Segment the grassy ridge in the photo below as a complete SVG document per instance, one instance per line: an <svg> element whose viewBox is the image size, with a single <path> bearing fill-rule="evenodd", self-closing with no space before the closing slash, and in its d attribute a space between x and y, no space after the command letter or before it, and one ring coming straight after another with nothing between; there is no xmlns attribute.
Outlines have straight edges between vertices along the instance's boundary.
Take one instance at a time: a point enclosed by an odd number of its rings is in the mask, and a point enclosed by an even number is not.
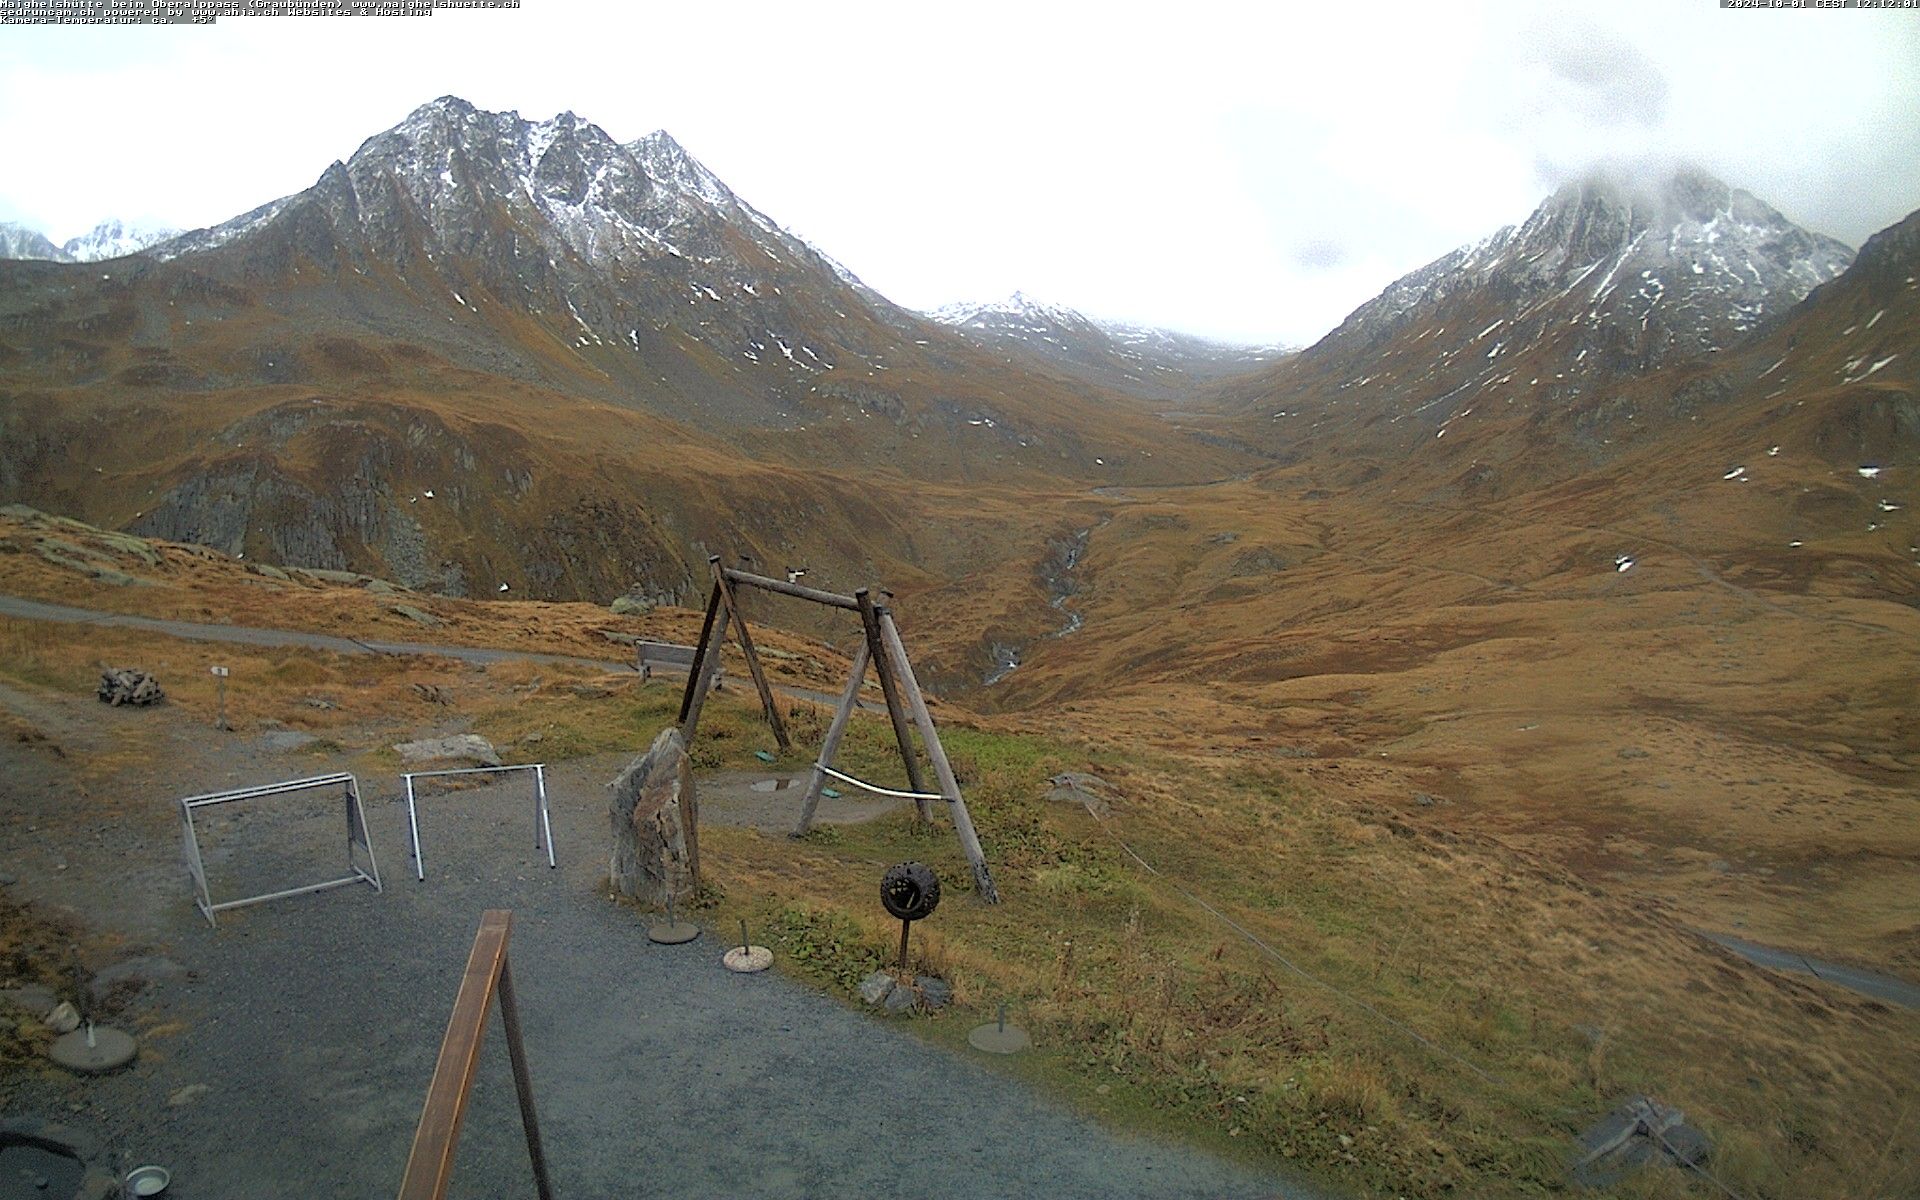
<svg viewBox="0 0 1920 1200"><path fill-rule="evenodd" d="M841 994L892 955L898 928L877 905L877 877L888 863L916 857L936 867L950 897L915 939L919 965L955 983L957 1010L917 1026L951 1043L1006 1001L1040 1048L1020 1069L1121 1122L1173 1130L1375 1194L1505 1196L1561 1191L1573 1135L1627 1094L1646 1091L1685 1108L1716 1141L1715 1173L1747 1196L1902 1195L1920 1184L1902 1081L1916 1069L1915 1018L1742 967L1683 931L1656 906L1609 902L1557 867L1485 841L1432 835L1392 815L1332 800L1283 772L1207 769L1153 753L1115 754L1060 740L949 725L944 731L1005 901L992 908L971 901L968 871L944 822L918 830L907 811L864 826L823 829L802 842L731 828L703 832L704 860L721 893L720 928L744 916L780 950L783 965ZM1048 775L1091 768L1115 785L1110 829L1079 808L1044 800ZM841 762L864 777L900 782L884 721L855 720ZM704 728L695 748L704 762L744 765L772 740L748 718ZM1642 1173L1618 1193L1638 1197L1698 1195L1701 1181L1670 1171ZM1288 970L1186 896L1198 894L1328 987ZM1120 848L1116 833L1162 874L1148 874Z"/></svg>
<svg viewBox="0 0 1920 1200"><path fill-rule="evenodd" d="M1530 1195L1560 1190L1571 1135L1626 1094L1644 1091L1681 1106L1716 1140L1715 1172L1746 1197L1913 1195L1920 1144L1906 1081L1920 1076L1920 1017L1747 966L1683 930L1686 912L1658 890L1606 884L1572 865L1531 807L1525 835L1400 803L1405 780L1358 751L1281 759L1251 749L1326 723L1270 704L1371 687L1370 703L1338 701L1358 721L1473 677L1545 660L1531 654L1455 668L1308 678L1270 690L1254 680L1163 685L1158 692L1051 706L1036 717L977 719L944 704L938 718L1006 903L979 906L945 819L922 831L904 811L864 826L825 828L803 841L720 827L702 831L718 927L744 916L781 951L780 962L839 994L888 955L898 932L876 903L879 872L903 858L927 860L949 886L949 899L915 939L923 965L955 983L957 1008L914 1028L956 1045L1003 1000L1037 1039L1035 1055L1008 1065L1116 1120L1195 1137L1266 1163L1292 1164L1349 1189L1404 1197ZM33 719L35 691L89 691L98 662L126 659L158 671L187 718L212 720L211 658L234 666L231 713L244 728L275 720L379 757L393 727L466 722L504 747L537 738L542 759L642 747L676 712L678 687L588 669L197 645L123 631L0 620L0 699L9 735L61 746L60 723ZM187 617L265 620L281 609L322 630L386 629L392 596L279 581L175 548L99 552L150 582L106 589L41 555L34 531L0 541L3 590L77 599L94 594ZM415 638L580 651L604 641L598 629L680 630L698 614L664 612L619 621L588 607L416 600L445 624ZM738 689L711 702L692 751L700 767L760 769L773 738ZM881 784L905 783L885 722L865 713L852 723L839 764ZM796 656L769 663L793 681L832 691L843 664L832 654L762 627L762 643ZM1111 823L1045 798L1048 776L1087 769L1111 781ZM1622 1196L1709 1195L1704 1182L1664 1170L1635 1177ZM824 730L825 710L802 703L791 714L799 749L779 766L803 768ZM1574 698L1550 710L1594 721L1592 658L1560 680ZM132 742L74 762L82 783L110 781ZM1188 898L1195 894L1335 991L1297 975ZM1764 633L1703 611L1698 640ZM1491 708L1486 730L1532 740L1514 709ZM1699 762L1705 724L1695 719L1671 750ZM120 792L96 787L88 798L104 820L120 816ZM1643 602L1652 624L1678 629L1655 605L1701 602L1681 593ZM1703 804L1699 786L1671 803ZM1554 694L1529 683L1535 708ZM1116 838L1159 870L1146 872Z"/></svg>

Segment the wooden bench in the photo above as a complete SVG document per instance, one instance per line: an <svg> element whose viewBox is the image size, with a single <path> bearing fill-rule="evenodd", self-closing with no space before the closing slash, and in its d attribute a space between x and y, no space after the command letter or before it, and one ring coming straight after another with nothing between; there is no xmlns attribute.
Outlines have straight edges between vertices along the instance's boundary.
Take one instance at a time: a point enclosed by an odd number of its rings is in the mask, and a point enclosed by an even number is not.
<svg viewBox="0 0 1920 1200"><path fill-rule="evenodd" d="M677 673L685 673L691 669L696 657L696 647L653 641L639 640L634 643L635 655L635 668L645 678L650 678L655 668L668 668ZM715 686L718 687L724 675L723 668L715 671Z"/></svg>

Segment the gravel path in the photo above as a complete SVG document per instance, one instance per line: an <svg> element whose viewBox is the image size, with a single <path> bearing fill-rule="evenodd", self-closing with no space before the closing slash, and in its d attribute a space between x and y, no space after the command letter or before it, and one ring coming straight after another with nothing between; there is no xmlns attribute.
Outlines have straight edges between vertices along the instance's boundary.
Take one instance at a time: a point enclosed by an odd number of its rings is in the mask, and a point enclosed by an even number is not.
<svg viewBox="0 0 1920 1200"><path fill-rule="evenodd" d="M275 647L296 646L328 650L344 654L375 653L409 655L428 654L477 664L522 660L613 669L632 669L632 664L576 656L409 642L370 641L311 632L219 623L192 622L103 611L0 595L0 615L32 620L92 624L140 630L188 640Z"/></svg>
<svg viewBox="0 0 1920 1200"><path fill-rule="evenodd" d="M1822 980L1889 1003L1909 1008L1920 1008L1920 987L1902 979L1805 956L1796 952L1777 949L1730 935L1695 929L1698 935L1723 947L1760 966L1808 974Z"/></svg>
<svg viewBox="0 0 1920 1200"><path fill-rule="evenodd" d="M639 1196L1300 1197L1323 1195L1188 1148L1112 1131L1006 1077L777 975L733 976L718 965L722 947L706 936L684 948L650 945L636 916L597 895L604 868L606 759L557 764L549 774L558 870L532 848L529 789L523 779L431 796L420 807L429 878L415 883L405 857L404 812L394 780L362 780L386 892L360 885L225 913L216 932L191 908L172 799L196 791L322 773L334 764L236 739L212 759L198 730L172 736L176 757L150 794L116 792L114 819L73 800L64 765L28 748L0 744L9 802L0 845L18 894L69 907L185 969L150 985L123 1021L150 1031L135 1069L96 1081L33 1075L0 1084L7 1109L94 1125L133 1160L169 1164L179 1199L378 1196L395 1189L481 910L514 910L511 953L544 1135L559 1196ZM217 898L337 873L343 842L337 791L259 805L232 827L215 820L204 835ZM532 1194L503 1043L494 1020L465 1126L451 1195L477 1197Z"/></svg>
<svg viewBox="0 0 1920 1200"><path fill-rule="evenodd" d="M140 630L184 640L273 647L292 646L327 650L343 654L429 655L480 664L516 661L532 661L616 671L634 670L631 662L527 651L427 643L366 640L303 631L220 623L194 622L96 610L0 594L0 616L32 620L99 625ZM834 707L840 696L770 680L774 692ZM666 662L652 667L656 672L685 674L687 667ZM876 705L865 699L855 702L859 709L871 711Z"/></svg>

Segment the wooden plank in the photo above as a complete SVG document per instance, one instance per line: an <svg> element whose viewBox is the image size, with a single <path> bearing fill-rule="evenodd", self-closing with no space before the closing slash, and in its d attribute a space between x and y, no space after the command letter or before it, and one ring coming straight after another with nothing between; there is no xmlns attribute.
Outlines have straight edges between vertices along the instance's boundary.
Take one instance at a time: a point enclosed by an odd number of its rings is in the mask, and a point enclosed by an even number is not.
<svg viewBox="0 0 1920 1200"><path fill-rule="evenodd" d="M877 607L876 614L883 640L935 771L942 795L947 798L958 838L971 866L978 894L988 903L998 903L997 889L993 883L983 852L955 777L889 611L884 607Z"/></svg>
<svg viewBox="0 0 1920 1200"><path fill-rule="evenodd" d="M779 747L783 752L791 750L791 740L762 668L746 622L740 610L727 573L719 566L717 557L709 560L724 608L732 620L746 660L749 674L762 701L765 714L775 736Z"/></svg>
<svg viewBox="0 0 1920 1200"><path fill-rule="evenodd" d="M857 605L854 598L727 567L722 573L729 581L842 609L857 610Z"/></svg>
<svg viewBox="0 0 1920 1200"><path fill-rule="evenodd" d="M713 641L714 624L721 605L720 590L717 581L710 594L700 636L696 644L678 720L684 727L688 722L688 717L694 706L695 689L699 685L706 656ZM718 559L716 555L709 559L710 564L717 563Z"/></svg>
<svg viewBox="0 0 1920 1200"><path fill-rule="evenodd" d="M483 916L452 1012L400 1186L399 1200L440 1200L445 1195L485 1032L487 1013L506 954L512 914L506 910L486 910Z"/></svg>
<svg viewBox="0 0 1920 1200"><path fill-rule="evenodd" d="M837 747L857 702L869 659L868 648L864 643L856 648L847 686L824 739L804 797L799 820L793 836L802 837L810 830L826 778L823 768L831 765Z"/></svg>
<svg viewBox="0 0 1920 1200"><path fill-rule="evenodd" d="M888 664L888 655L883 647L876 612L868 589L862 588L854 592L870 658L874 663L898 747L903 759L909 779L909 790L923 794L930 791L925 782L908 728L908 719L899 695L897 684ZM932 820L930 801L918 798L915 802L917 818L924 824Z"/></svg>
<svg viewBox="0 0 1920 1200"><path fill-rule="evenodd" d="M657 641L639 640L634 643L637 654L645 661L651 664L692 666L698 661L699 647Z"/></svg>
<svg viewBox="0 0 1920 1200"><path fill-rule="evenodd" d="M500 966L498 985L498 996L521 1115L539 1200L552 1200L552 1191L536 1114L529 1067L526 1059L509 961L503 956Z"/></svg>

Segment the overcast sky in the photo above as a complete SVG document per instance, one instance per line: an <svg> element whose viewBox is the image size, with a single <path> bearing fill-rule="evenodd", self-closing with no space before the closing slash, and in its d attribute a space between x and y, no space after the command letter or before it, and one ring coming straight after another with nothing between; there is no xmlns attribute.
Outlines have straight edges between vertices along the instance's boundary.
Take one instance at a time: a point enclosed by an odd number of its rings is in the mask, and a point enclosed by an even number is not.
<svg viewBox="0 0 1920 1200"><path fill-rule="evenodd" d="M0 28L1 218L23 221L62 241L110 215L203 227L310 185L330 162L442 93L539 120L569 108L624 142L664 127L746 199L908 307L1026 293L1104 316L1247 340L1310 343L1400 274L1527 215L1556 184L1602 160L1688 160L1762 197L1799 223L1854 244L1920 206L1920 11L1722 11L1714 0L1589 5L1416 3L1300 13L1270 2L1047 3L681 4L524 0L522 9L394 19L226 19L211 27Z"/></svg>

